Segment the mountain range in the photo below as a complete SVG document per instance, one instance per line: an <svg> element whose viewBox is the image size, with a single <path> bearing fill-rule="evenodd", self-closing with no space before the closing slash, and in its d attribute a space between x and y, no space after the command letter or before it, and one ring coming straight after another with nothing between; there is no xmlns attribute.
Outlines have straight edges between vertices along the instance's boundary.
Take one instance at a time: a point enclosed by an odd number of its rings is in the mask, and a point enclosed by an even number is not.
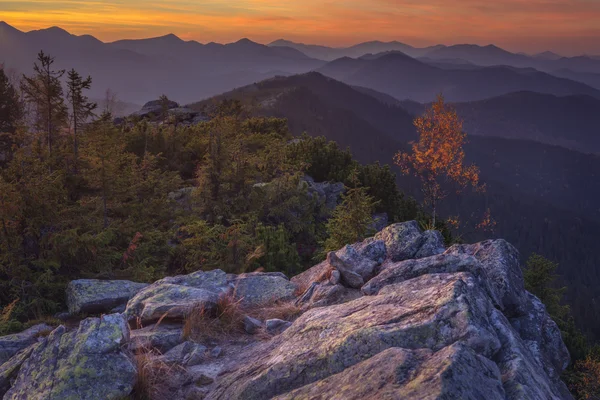
<svg viewBox="0 0 600 400"><path fill-rule="evenodd" d="M55 57L57 70L74 68L82 74L93 76L94 82L91 97L102 98L107 89L117 92L121 100L137 103L142 103L163 93L184 103L202 97L214 95L233 88L280 74L290 74L308 71L321 65L322 61L312 59L292 48L272 48L245 39L225 45L213 43L203 44L193 41L184 41L174 35L138 40L126 40L109 43L104 43L88 35L78 36L56 27L28 32L22 32L0 21L0 55L11 55L1 60L7 68L14 69L21 73L30 73L37 54L41 50Z"/></svg>
<svg viewBox="0 0 600 400"><path fill-rule="evenodd" d="M418 48L399 42L368 42L345 48L307 45L281 40L265 45L246 39L227 44L186 41L172 34L148 39L127 40L105 43L89 35L76 36L58 27L24 32L0 21L0 62L19 73L30 73L37 54L41 50L55 57L57 68L65 69L76 68L81 74L93 76L94 80L91 98L103 98L107 89L117 92L121 101L141 104L164 93L182 104L208 97L275 76L284 76L316 70L347 83L377 90L398 98L424 102L431 101L437 93L444 92L452 101L470 101L525 90L564 96L580 94L600 97L600 59L586 56L566 58L547 52L532 56L511 53L494 46L459 45Z"/></svg>
<svg viewBox="0 0 600 400"><path fill-rule="evenodd" d="M452 101L462 101L479 100L512 92L525 90L558 95L569 95L584 94L600 99L600 91L582 83L558 77L530 68L518 68L506 66L444 68L428 64L399 52L394 52L375 57L353 59L348 57L337 59L316 70L326 75L352 85L362 86L386 93L399 99L407 99L423 102L431 101L438 93L443 93L446 98Z"/></svg>

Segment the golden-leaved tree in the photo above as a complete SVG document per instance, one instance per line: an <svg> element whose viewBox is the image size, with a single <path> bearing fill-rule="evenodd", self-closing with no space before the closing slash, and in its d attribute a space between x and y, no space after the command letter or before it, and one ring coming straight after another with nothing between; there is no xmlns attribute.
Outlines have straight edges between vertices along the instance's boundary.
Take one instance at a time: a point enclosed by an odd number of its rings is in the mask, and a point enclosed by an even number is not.
<svg viewBox="0 0 600 400"><path fill-rule="evenodd" d="M463 130L463 124L454 109L446 104L442 95L438 95L436 102L421 116L415 119L414 123L419 135L419 140L412 143L412 151L408 153L398 152L395 157L395 162L404 174L413 174L421 180L425 203L431 207L432 215L432 224L435 228L439 202L448 195L448 187L454 185L459 192L468 186L481 190L485 187L479 184L479 170L477 166L465 164L465 155L463 147L466 141L466 134Z"/></svg>

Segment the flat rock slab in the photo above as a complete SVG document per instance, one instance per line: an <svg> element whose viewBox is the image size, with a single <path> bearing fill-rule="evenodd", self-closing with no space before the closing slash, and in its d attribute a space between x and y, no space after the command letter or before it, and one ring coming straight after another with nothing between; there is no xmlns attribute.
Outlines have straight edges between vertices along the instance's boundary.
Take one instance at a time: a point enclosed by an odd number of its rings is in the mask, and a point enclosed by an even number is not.
<svg viewBox="0 0 600 400"><path fill-rule="evenodd" d="M509 317L514 317L527 314L528 310L528 302L527 293L524 288L524 282L519 260L519 253L516 248L504 240L491 240L469 245L454 245L446 251L446 254L461 255L471 255L478 259L486 273L488 282L495 294L495 300L502 311Z"/></svg>
<svg viewBox="0 0 600 400"><path fill-rule="evenodd" d="M400 347L410 349L427 348L438 351L460 340L480 355L490 356L499 350L500 344L488 316L493 306L481 292L472 276L461 273L428 275L396 285L386 287L379 296L364 297L341 305L312 309L301 316L283 333L250 355L237 369L219 380L217 388L209 395L208 399L262 399L284 394L307 384L321 380L338 373L391 347Z"/></svg>
<svg viewBox="0 0 600 400"><path fill-rule="evenodd" d="M487 400L505 400L504 390L498 368L493 362L477 354L469 347L459 344L454 344L434 353L427 349L411 350L399 348L390 348L337 374L318 382L304 386L289 393L274 398L278 400L309 399L356 400L368 399L393 400L403 399L410 400L436 399Z"/></svg>
<svg viewBox="0 0 600 400"><path fill-rule="evenodd" d="M114 308L124 304L142 289L149 285L144 283L139 283L123 280L109 280L81 279L70 282L67 287L67 303L70 314L84 313L95 314L109 312Z"/></svg>
<svg viewBox="0 0 600 400"><path fill-rule="evenodd" d="M178 345L184 340L183 327L181 324L162 323L159 325L151 325L140 329L132 330L130 336L129 348L133 353L146 349L156 349L163 353L167 352Z"/></svg>
<svg viewBox="0 0 600 400"><path fill-rule="evenodd" d="M0 338L0 365L7 361L17 353L20 351L37 342L41 332L42 333L52 331L52 327L46 324L38 324L22 332L1 337Z"/></svg>
<svg viewBox="0 0 600 400"><path fill-rule="evenodd" d="M215 308L220 295L231 289L224 271L217 270L206 272L200 271L187 275L166 278L158 281L146 287L137 293L128 303L124 314L131 320L140 319L145 323L155 321L164 316L171 319L183 319L196 307L203 307L209 311Z"/></svg>
<svg viewBox="0 0 600 400"><path fill-rule="evenodd" d="M5 395L3 400L49 400L82 399L91 400L122 399L132 392L136 376L136 369L132 361L123 349L129 338L129 329L124 318L118 313L97 318L89 318L81 322L78 329L68 332L64 326L58 327L33 350L30 356L21 366L15 382Z"/></svg>
<svg viewBox="0 0 600 400"><path fill-rule="evenodd" d="M248 308L252 308L282 301L288 301L294 299L297 285L292 282L282 273L248 273L239 275L232 280L230 282L234 289L234 296L241 301L241 305Z"/></svg>

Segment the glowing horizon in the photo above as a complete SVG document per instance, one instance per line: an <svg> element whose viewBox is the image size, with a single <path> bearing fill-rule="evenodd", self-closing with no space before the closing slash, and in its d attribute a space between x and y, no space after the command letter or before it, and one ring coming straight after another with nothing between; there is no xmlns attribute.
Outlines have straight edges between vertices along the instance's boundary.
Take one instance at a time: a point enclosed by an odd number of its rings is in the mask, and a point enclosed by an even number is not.
<svg viewBox="0 0 600 400"><path fill-rule="evenodd" d="M368 0L304 0L301 5L291 0L244 0L235 2L220 0L206 0L201 3L191 0L151 1L133 0L0 0L0 19L20 30L26 31L58 26L76 35L89 34L105 42L123 39L136 39L159 36L172 33L186 40L196 40L200 42L232 42L244 37L264 44L280 38L299 42L332 46L346 46L370 40L392 41L396 40L416 46L444 44L470 43L484 45L492 43L511 51L534 53L549 50L565 55L600 54L600 0L500 0L493 2L474 0Z"/></svg>

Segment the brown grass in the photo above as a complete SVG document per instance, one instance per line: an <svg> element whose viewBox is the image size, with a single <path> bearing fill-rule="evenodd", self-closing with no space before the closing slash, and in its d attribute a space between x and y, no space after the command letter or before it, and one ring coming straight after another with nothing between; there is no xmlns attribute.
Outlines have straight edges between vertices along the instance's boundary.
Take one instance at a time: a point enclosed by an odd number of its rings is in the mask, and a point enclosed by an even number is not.
<svg viewBox="0 0 600 400"><path fill-rule="evenodd" d="M178 372L184 372L183 368L175 365L169 365L159 359L160 354L157 350L151 349L143 349L134 356L137 372L136 383L130 399L137 400L163 400L172 397L173 391L173 384L176 379L175 377Z"/></svg>
<svg viewBox="0 0 600 400"><path fill-rule="evenodd" d="M207 340L216 340L228 337L235 334L240 334L244 332L243 318L246 314L240 304L241 300L236 300L234 296L230 294L224 294L219 297L215 311L206 310L203 305L195 306L185 319L184 330L184 337L200 342Z"/></svg>
<svg viewBox="0 0 600 400"><path fill-rule="evenodd" d="M304 279L300 281L296 281L297 287L295 293L296 297L298 297L305 293L308 288L310 287L313 282L323 282L330 279L331 275L335 268L330 265L327 265L320 274L311 279Z"/></svg>
<svg viewBox="0 0 600 400"><path fill-rule="evenodd" d="M18 297L17 299L16 299L12 302L4 307L0 313L0 323L5 323L9 321L16 306L19 301Z"/></svg>
<svg viewBox="0 0 600 400"><path fill-rule="evenodd" d="M265 321L269 319L278 319L292 321L298 317L302 312L300 307L296 306L294 302L275 302L263 306L248 310L247 314L255 318Z"/></svg>

